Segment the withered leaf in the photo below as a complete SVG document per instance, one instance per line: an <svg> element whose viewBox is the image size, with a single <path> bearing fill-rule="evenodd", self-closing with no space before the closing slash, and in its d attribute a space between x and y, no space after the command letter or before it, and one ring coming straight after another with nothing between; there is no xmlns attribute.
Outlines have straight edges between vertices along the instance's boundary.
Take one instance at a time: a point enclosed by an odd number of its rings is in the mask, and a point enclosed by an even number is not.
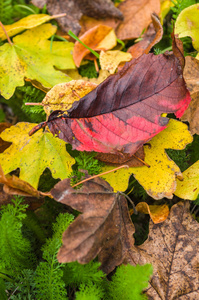
<svg viewBox="0 0 199 300"><path fill-rule="evenodd" d="M70 179L66 179L58 183L51 191L52 196L58 201L70 206L74 209L82 212L63 234L63 244L58 253L58 261L63 263L68 262L77 261L81 263L87 263L98 255L103 270L108 273L114 269L117 265L121 264L124 259L128 254L133 246L133 238L134 228L129 215L127 203L125 198L119 194L113 193L113 190L107 182L100 178L96 178L84 183L82 188L78 190L73 189L70 185Z"/></svg>
<svg viewBox="0 0 199 300"><path fill-rule="evenodd" d="M161 55L145 54L138 58L126 63L123 69L116 74L110 76L93 90L77 102L73 103L72 107L66 114L62 111L55 111L50 115L47 123L52 133L72 145L74 149L81 151L92 151L116 154L127 153L131 155L135 153L141 146L166 127L168 119L160 115L163 113L173 113L180 118L188 106L191 99L182 76L182 70L178 59L173 54L165 55Z"/></svg>
<svg viewBox="0 0 199 300"><path fill-rule="evenodd" d="M122 19L123 17L122 13L116 8L111 0L67 0L61 1L63 0L46 0L48 12L53 15L57 13L66 13L66 17L62 18L58 20L59 25L63 31L67 32L68 30L72 30L77 36L80 31L81 27L79 24L79 21L82 15L84 15L98 19L99 18L111 17L118 19ZM41 7L44 1L38 0L32 0L32 3L36 6Z"/></svg>
<svg viewBox="0 0 199 300"><path fill-rule="evenodd" d="M198 299L199 295L199 274L198 270L199 258L199 254L198 250L199 244L199 226L198 222L194 220L189 211L189 202L180 202L172 207L168 218L163 223L157 224L150 223L148 240L142 245L137 247L139 255L133 262L133 264L137 264L152 263L154 271L149 287L146 292L148 299L163 300L170 300L179 299L183 300L192 299Z"/></svg>

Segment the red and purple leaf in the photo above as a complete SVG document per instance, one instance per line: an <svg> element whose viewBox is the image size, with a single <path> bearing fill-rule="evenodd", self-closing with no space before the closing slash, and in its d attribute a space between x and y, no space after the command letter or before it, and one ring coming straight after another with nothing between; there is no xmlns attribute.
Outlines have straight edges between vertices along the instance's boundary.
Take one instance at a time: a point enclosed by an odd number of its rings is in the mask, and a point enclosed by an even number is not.
<svg viewBox="0 0 199 300"><path fill-rule="evenodd" d="M74 149L81 151L92 151L117 154L124 153L133 154L145 143L165 128L168 122L167 118L161 116L162 113L174 113L178 118L182 116L189 104L191 99L182 75L182 69L178 58L172 54L164 55L143 54L142 56L127 63L121 71L109 77L92 91L77 102L74 103L72 107L68 112L56 111L51 114L47 123L52 133L72 145Z"/></svg>

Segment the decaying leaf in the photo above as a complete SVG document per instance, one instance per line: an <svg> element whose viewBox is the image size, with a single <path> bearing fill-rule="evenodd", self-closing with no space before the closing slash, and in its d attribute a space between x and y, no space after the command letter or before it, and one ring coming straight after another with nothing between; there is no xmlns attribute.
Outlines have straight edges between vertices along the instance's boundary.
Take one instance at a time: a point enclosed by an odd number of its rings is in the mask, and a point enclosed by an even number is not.
<svg viewBox="0 0 199 300"><path fill-rule="evenodd" d="M152 197L157 200L166 197L170 199L172 198L176 188L176 176L183 177L179 168L168 156L165 151L165 149L174 149L179 150L184 149L187 144L192 142L193 139L190 133L189 133L187 125L183 123L176 120L171 119L168 126L165 130L161 132L157 135L151 140L149 145L144 146L145 154L145 161L150 167L145 166L137 168L121 169L109 174L103 175L103 178L108 181L115 191L125 191L128 186L128 181L131 174L134 174L134 176L144 188L147 193ZM102 168L102 173L112 169L117 166L106 166Z"/></svg>
<svg viewBox="0 0 199 300"><path fill-rule="evenodd" d="M110 17L118 19L122 19L122 14L114 5L111 0L66 0L65 1L59 0L46 0L47 7L48 13L53 14L66 13L66 17L58 20L59 25L63 31L67 32L68 30L72 30L77 36L81 28L79 21L82 15L89 16L95 18L103 18ZM37 6L41 8L43 4L44 6L44 1L38 0L32 0L32 3Z"/></svg>
<svg viewBox="0 0 199 300"><path fill-rule="evenodd" d="M136 259L133 260L133 264L139 263L140 264L151 263L153 266L153 276L146 291L148 298L157 300L192 299L194 300L198 298L199 282L199 274L198 269L199 257L199 253L197 250L199 246L199 226L198 222L194 220L189 211L189 202L180 202L172 207L168 218L162 223L158 224L154 224L151 222L149 229L149 235L144 244L138 247L139 255Z"/></svg>
<svg viewBox="0 0 199 300"><path fill-rule="evenodd" d="M10 174L5 175L0 164L0 184L3 184L3 191L8 194L11 195L19 195L38 198L46 196L47 194L39 191L34 188L28 183L14 175L8 175Z"/></svg>
<svg viewBox="0 0 199 300"><path fill-rule="evenodd" d="M141 41L140 41L129 48L127 52L132 54L132 58L137 58L143 54L148 54L151 48L162 39L163 33L163 29L159 19L157 15L153 13L151 16L152 22L149 26L147 30L143 35Z"/></svg>
<svg viewBox="0 0 199 300"><path fill-rule="evenodd" d="M126 63L123 69L115 74L109 77L92 91L77 102L74 103L72 107L68 112L56 111L51 114L46 124L50 127L51 132L72 145L74 149L81 151L92 151L117 154L122 156L122 153L134 154L141 146L161 131L166 128L168 122L167 118L161 116L162 113L175 113L176 117L181 117L188 106L191 99L188 91L186 88L178 59L172 55L158 55L148 54Z"/></svg>
<svg viewBox="0 0 199 300"><path fill-rule="evenodd" d="M184 59L186 60L185 67L183 75L185 79L188 90L189 89L192 101L191 102L189 106L181 118L181 120L189 122L191 134L195 134L195 133L199 134L199 79L198 81L199 75L199 61L192 57L188 56Z"/></svg>
<svg viewBox="0 0 199 300"><path fill-rule="evenodd" d="M124 40L133 39L138 38L141 34L143 30L147 28L151 21L151 14L155 12L158 15L160 12L160 1L158 0L126 0L122 2L121 2L118 7L123 14L124 16L124 21L120 24L116 30L116 34L119 39Z"/></svg>
<svg viewBox="0 0 199 300"><path fill-rule="evenodd" d="M85 44L93 50L97 51L100 50L108 50L113 48L117 43L117 39L113 29L111 27L103 25L98 25L89 30L82 35L79 39ZM83 58L87 58L86 57L90 52L90 50L89 50L83 46L80 42L76 41L75 44L73 52L73 58L75 63L77 67L79 67Z"/></svg>
<svg viewBox="0 0 199 300"><path fill-rule="evenodd" d="M77 261L81 263L87 263L98 255L99 260L102 264L101 267L104 271L109 272L113 270L117 265L121 264L124 259L128 254L133 246L133 238L134 228L129 215L127 203L125 198L119 194L114 193L111 187L107 182L100 178L95 178L83 184L83 188L76 190L70 186L70 179L66 179L58 183L51 191L52 196L59 202L70 206L74 209L82 212L63 234L63 245L60 249L58 255L58 261L64 263L78 260Z"/></svg>
<svg viewBox="0 0 199 300"><path fill-rule="evenodd" d="M56 16L51 16L44 14L33 14L23 18L16 22L10 25L4 25L6 31L8 35L9 36L11 37L25 30L26 29L30 29L38 26L52 19L58 17ZM0 27L0 39L3 40L7 39L7 38L4 31L2 27Z"/></svg>
<svg viewBox="0 0 199 300"><path fill-rule="evenodd" d="M13 38L14 45L6 43L0 47L0 89L1 95L8 100L13 94L17 86L23 86L25 77L30 79L39 81L44 87L51 87L61 82L69 81L72 79L63 73L55 69L54 66L59 69L71 69L75 68L71 52L73 48L73 43L65 42L53 42L51 52L50 47L51 41L47 40L50 37L56 32L56 26L49 24L44 24L29 30Z"/></svg>
<svg viewBox="0 0 199 300"><path fill-rule="evenodd" d="M179 34L177 35L181 38L183 37L190 36L192 39L193 46L198 52L199 50L199 39L198 35L199 17L199 5L198 3L185 8L178 16L175 25L175 34Z"/></svg>
<svg viewBox="0 0 199 300"><path fill-rule="evenodd" d="M169 214L169 209L168 205L164 204L165 205L149 205L145 202L139 202L136 206L136 210L139 212L146 214L149 214L154 224L157 224L162 222L165 221Z"/></svg>
<svg viewBox="0 0 199 300"><path fill-rule="evenodd" d="M5 152L3 151L11 145L11 143L9 142L3 141L0 137L0 153ZM11 125L12 124L8 123L3 122L5 123L0 123L0 133L5 130L5 129L10 127Z"/></svg>
<svg viewBox="0 0 199 300"><path fill-rule="evenodd" d="M175 195L183 199L192 200L196 200L198 196L199 192L199 161L198 161L192 165L186 170L183 173L183 181L181 181L177 180L177 187L175 193Z"/></svg>
<svg viewBox="0 0 199 300"><path fill-rule="evenodd" d="M43 133L41 129L36 135L32 137L29 136L28 133L32 127L33 123L25 123L21 122L7 129L0 135L3 140L7 141L12 142L12 145L0 154L0 163L5 174L6 174L20 167L20 179L24 180L30 184L35 188L37 188L40 176L46 168L50 169L54 178L58 178L63 179L67 177L72 171L71 166L76 162L66 151L65 142L59 139L54 138L52 134L48 132Z"/></svg>
<svg viewBox="0 0 199 300"><path fill-rule="evenodd" d="M67 110L71 107L75 100L76 101L77 101L95 88L97 85L93 83L87 81L81 80L72 80L72 81L65 83L61 83L57 85L54 86L46 95L42 102L45 111L47 115L48 116L49 116L52 110Z"/></svg>
<svg viewBox="0 0 199 300"><path fill-rule="evenodd" d="M117 50L113 50L111 51L105 51L107 52L101 51L100 53L100 57L99 59L102 70L107 70L111 73L109 74L114 74L118 66L121 62L126 62L131 60L132 59L132 55L129 53L124 52Z"/></svg>

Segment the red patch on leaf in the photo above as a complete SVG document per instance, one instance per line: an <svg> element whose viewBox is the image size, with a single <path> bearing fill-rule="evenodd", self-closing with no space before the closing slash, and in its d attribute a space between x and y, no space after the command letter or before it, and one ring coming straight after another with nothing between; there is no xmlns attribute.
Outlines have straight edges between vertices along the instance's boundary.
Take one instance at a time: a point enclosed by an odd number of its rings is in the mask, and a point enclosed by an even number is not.
<svg viewBox="0 0 199 300"><path fill-rule="evenodd" d="M182 115L188 106L191 99L182 75L182 69L178 58L172 54L164 55L143 54L142 56L127 63L121 71L109 77L92 91L77 102L75 102L70 110L66 114L61 111L56 111L51 114L47 123L52 133L72 145L74 149L81 151L92 151L117 154L126 153L132 155L145 143L165 128L168 122L167 118L161 117L161 113L174 113L178 118Z"/></svg>

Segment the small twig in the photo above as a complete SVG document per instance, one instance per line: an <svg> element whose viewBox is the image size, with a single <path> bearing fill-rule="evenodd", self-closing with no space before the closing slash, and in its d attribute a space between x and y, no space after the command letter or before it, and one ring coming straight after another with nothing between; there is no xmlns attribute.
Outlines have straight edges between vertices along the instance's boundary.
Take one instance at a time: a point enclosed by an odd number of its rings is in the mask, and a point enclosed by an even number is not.
<svg viewBox="0 0 199 300"><path fill-rule="evenodd" d="M129 196L124 193L120 191L117 192L122 195L130 202L133 207L134 213L135 214L137 215L139 213L137 211L134 203Z"/></svg>
<svg viewBox="0 0 199 300"><path fill-rule="evenodd" d="M94 60L94 62L95 68L97 73L99 73L99 68L96 57Z"/></svg>
<svg viewBox="0 0 199 300"><path fill-rule="evenodd" d="M66 13L62 13L64 14L52 15L51 17L52 19L57 18L63 17L66 16Z"/></svg>
<svg viewBox="0 0 199 300"><path fill-rule="evenodd" d="M98 174L99 175L95 175L86 179L85 179L74 185L71 187L73 188L85 182L98 177L101 176L102 176L109 173L113 172L122 168L129 168L129 166L127 165L123 165L121 166L106 172Z"/></svg>
<svg viewBox="0 0 199 300"><path fill-rule="evenodd" d="M0 26L1 26L3 30L10 45L14 45L13 44L9 36L8 35L8 34L4 26L0 20Z"/></svg>
<svg viewBox="0 0 199 300"><path fill-rule="evenodd" d="M149 165L144 161L134 154L131 156L133 156L138 160L143 163L143 164L149 168L150 168L150 165Z"/></svg>
<svg viewBox="0 0 199 300"><path fill-rule="evenodd" d="M25 103L25 105L39 105L44 106L44 104L42 103L33 103L29 102L31 103Z"/></svg>

